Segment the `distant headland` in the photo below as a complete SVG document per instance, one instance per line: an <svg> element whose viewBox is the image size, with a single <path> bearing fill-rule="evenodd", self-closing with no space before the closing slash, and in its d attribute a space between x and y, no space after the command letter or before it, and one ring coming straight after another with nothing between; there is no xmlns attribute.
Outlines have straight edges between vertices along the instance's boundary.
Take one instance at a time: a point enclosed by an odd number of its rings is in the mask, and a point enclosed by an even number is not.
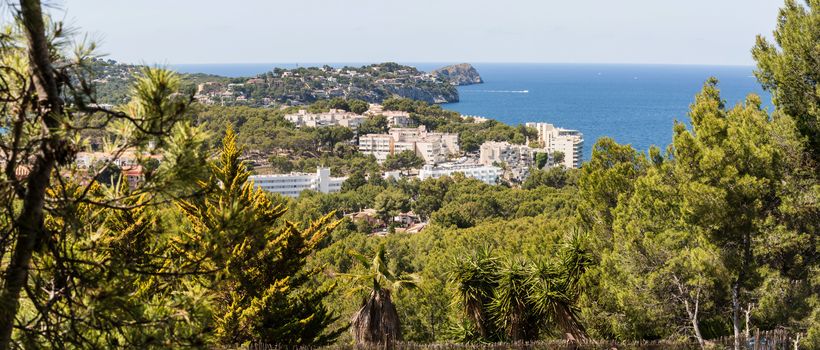
<svg viewBox="0 0 820 350"><path fill-rule="evenodd" d="M469 63L462 63L446 66L432 71L431 74L442 80L450 82L453 85L457 85L459 86L464 85L481 84L483 81L477 70Z"/></svg>
<svg viewBox="0 0 820 350"><path fill-rule="evenodd" d="M455 86L482 83L482 78L470 64L464 63L436 69L428 73L413 67L390 62L353 67L334 67L326 65L320 67L274 68L265 73L244 77L229 77L198 73L181 73L183 83L200 102L227 106L238 105L257 107L277 107L309 104L319 100L334 98L358 99L373 103L380 103L389 97L402 97L433 103L450 103L459 101L459 93ZM119 63L112 60L96 60L93 71L98 102L112 104L122 103L133 75L140 66Z"/></svg>

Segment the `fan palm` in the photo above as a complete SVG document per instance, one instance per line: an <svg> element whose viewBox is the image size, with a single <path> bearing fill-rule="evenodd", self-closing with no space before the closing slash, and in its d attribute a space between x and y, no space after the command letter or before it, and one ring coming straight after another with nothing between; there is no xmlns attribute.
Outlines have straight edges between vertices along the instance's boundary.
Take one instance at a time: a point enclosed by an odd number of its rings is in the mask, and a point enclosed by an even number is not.
<svg viewBox="0 0 820 350"><path fill-rule="evenodd" d="M401 275L388 267L384 246L380 246L372 259L367 259L362 255L351 251L350 254L364 266L365 271L361 273L355 273L342 275L352 279L355 287L350 291L353 293L364 290L368 290L368 297L364 299L361 307L353 316L351 320L351 331L357 345L389 345L396 341L401 339L400 320L391 294L393 291L398 292L401 288L414 287L418 284L418 277L412 274Z"/></svg>

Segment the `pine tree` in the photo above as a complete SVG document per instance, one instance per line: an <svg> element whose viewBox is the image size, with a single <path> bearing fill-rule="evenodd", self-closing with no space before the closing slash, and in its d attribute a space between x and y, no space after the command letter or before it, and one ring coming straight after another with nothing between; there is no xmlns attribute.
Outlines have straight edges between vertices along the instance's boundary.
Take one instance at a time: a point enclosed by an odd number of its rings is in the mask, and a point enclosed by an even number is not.
<svg viewBox="0 0 820 350"><path fill-rule="evenodd" d="M586 205L581 207L582 220L596 232L613 234L609 239L600 239L599 265L594 273L599 287L591 299L599 302L587 316L593 319L603 314L604 335L628 338L674 337L674 328L688 328L692 336L702 341L700 319L710 320L712 337L732 332L736 339L735 348L741 347L744 310L757 300L765 301L767 313L758 315L757 320L779 320L768 327L786 324L804 330L809 308L803 305L812 293L814 283L810 277L816 262L815 228L801 224L811 220L814 203L794 190L795 182L793 157L804 153L794 122L786 116L771 117L761 107L761 100L753 94L732 109L726 107L717 88L717 80L709 79L690 107L691 130L681 123L675 124L673 142L666 157L657 149L650 150L650 163L642 158L624 157L620 146L610 145L593 155L593 162L585 167L581 187ZM774 311L778 295L802 301L783 306L787 311ZM635 175L634 181L626 182L623 173ZM730 314L729 322L719 320L723 312ZM783 279L794 281L784 287Z"/></svg>
<svg viewBox="0 0 820 350"><path fill-rule="evenodd" d="M85 42L72 45L71 31L49 18L38 0L22 0L9 6L14 25L6 27L0 38L0 110L5 111L0 126L5 131L0 139L0 155L3 159L0 222L0 349L24 347L85 348L163 346L179 345L177 334L172 334L182 314L192 314L176 300L169 298L164 287L154 283L151 295L139 293L143 279L150 275L177 275L165 255L156 255L167 242L154 224L139 218L152 215L135 208L152 206L186 192L178 175L196 173L203 159L196 156L196 132L184 145L173 141L184 130L196 130L180 123L191 98L179 93L179 81L173 72L146 67L136 78L128 104L111 109L100 108L96 101L89 70L94 58L94 44ZM74 164L76 154L87 147L89 130L103 134L114 163L125 149L142 155L150 142L158 146L151 151L164 154L166 160L153 178L136 185L133 191L114 191L97 183L97 177ZM121 218L136 221L112 225L117 209L134 208L134 215ZM158 242L157 246L141 244L147 241Z"/></svg>
<svg viewBox="0 0 820 350"><path fill-rule="evenodd" d="M809 153L815 162L820 162L820 90L818 90L818 77L820 77L820 68L816 63L820 38L820 0L807 0L805 6L794 0L787 0L778 16L777 27L773 34L774 44L760 34L757 38L756 44L752 51L758 67L755 74L765 89L772 93L773 101L778 109L795 120L797 129L806 139Z"/></svg>
<svg viewBox="0 0 820 350"><path fill-rule="evenodd" d="M814 0L797 1L787 0L777 16L777 26L773 34L774 42L761 35L752 51L757 67L755 74L765 89L771 92L776 111L772 115L780 121L781 127L780 133L789 135L794 129L802 138L784 138L798 141L782 142L779 146L784 152L786 166L782 188L781 221L788 229L783 231L778 239L769 241L771 246L765 259L772 264L762 285L766 291L759 296L757 318L771 326L800 319L799 323L809 327L808 335L804 341L811 348L820 349L820 294L817 287L820 283L820 258L818 242L820 215L820 90L817 85L820 74L817 58L820 47L820 1Z"/></svg>
<svg viewBox="0 0 820 350"><path fill-rule="evenodd" d="M277 204L263 191L247 180L250 174L240 157L242 150L236 143L236 134L228 128L218 160L211 163L211 179L198 184L206 195L194 199L179 201L178 206L192 223L192 229L187 234L188 242L196 247L191 254L201 256L199 265L202 271L211 271L207 278L211 290L216 296L213 304L215 336L220 344L234 344L254 342L293 346L326 344L335 339L343 330L329 330L330 325L338 319L326 307L323 301L332 287L310 290L307 285L314 271L305 270L306 259L337 224L332 221L333 213L328 214L302 231L296 223L283 221L286 208Z"/></svg>

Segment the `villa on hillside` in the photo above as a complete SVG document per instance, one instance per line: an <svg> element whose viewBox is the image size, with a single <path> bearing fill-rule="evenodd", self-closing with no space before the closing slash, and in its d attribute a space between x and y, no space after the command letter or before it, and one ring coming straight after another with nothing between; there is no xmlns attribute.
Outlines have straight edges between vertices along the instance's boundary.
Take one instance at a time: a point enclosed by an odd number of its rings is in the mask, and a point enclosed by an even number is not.
<svg viewBox="0 0 820 350"><path fill-rule="evenodd" d="M414 124L408 112L398 111L384 110L383 106L376 104L370 104L368 111L365 112L364 115L369 116L373 116L382 115L386 117L388 124L391 128L406 128L412 126Z"/></svg>
<svg viewBox="0 0 820 350"><path fill-rule="evenodd" d="M304 109L299 109L297 113L284 115L284 118L295 125L297 128L306 127L310 127L314 128L332 126L341 126L356 130L367 118L367 117L343 110L335 109L331 109L327 112L317 113L309 113Z"/></svg>
<svg viewBox="0 0 820 350"><path fill-rule="evenodd" d="M313 127L342 126L355 130L370 117L381 115L387 118L389 127L402 128L412 126L413 122L408 112L384 110L383 106L376 104L370 104L368 110L362 114L358 114L340 109L331 109L327 112L311 113L304 109L300 109L295 113L288 114L283 117L294 125L298 128L305 127ZM319 91L315 91L316 94L322 94L325 92ZM329 95L324 97L331 97Z"/></svg>

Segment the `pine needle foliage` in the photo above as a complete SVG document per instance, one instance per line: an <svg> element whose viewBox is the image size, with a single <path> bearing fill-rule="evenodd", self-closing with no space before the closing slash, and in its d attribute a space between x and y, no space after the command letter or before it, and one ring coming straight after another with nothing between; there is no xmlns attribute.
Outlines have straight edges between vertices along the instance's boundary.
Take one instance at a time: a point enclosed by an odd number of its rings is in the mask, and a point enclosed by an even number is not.
<svg viewBox="0 0 820 350"><path fill-rule="evenodd" d="M214 334L217 342L223 344L265 343L292 346L329 344L344 330L328 330L329 326L338 319L328 309L323 301L333 286L312 290L306 287L315 271L305 270L306 259L337 224L329 214L312 223L306 229L300 229L298 224L281 219L287 209L273 201L268 195L248 181L250 174L241 158L242 148L236 144L236 135L231 128L227 130L218 159L210 164L211 179L198 183L205 195L194 199L177 201L178 206L191 222L191 231L186 233L185 242L197 248L185 250L191 252L190 259L199 259L199 270L208 272L203 278L214 294Z"/></svg>

